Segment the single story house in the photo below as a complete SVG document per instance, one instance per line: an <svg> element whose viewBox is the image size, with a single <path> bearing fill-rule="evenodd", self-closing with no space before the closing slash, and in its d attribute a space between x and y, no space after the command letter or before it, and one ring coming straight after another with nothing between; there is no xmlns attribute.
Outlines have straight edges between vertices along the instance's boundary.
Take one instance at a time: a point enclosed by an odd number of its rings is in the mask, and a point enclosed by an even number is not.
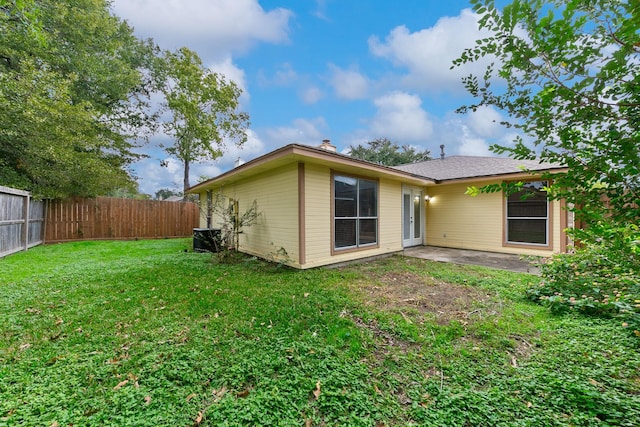
<svg viewBox="0 0 640 427"><path fill-rule="evenodd" d="M266 258L281 248L286 250L289 266L301 269L327 265L398 252L415 245L426 245L507 253L546 256L566 250L567 240L565 230L573 222L562 201L548 201L539 177L544 171L559 172L567 169L557 165L503 158L454 156L394 167L390 167L356 159L335 152L335 147L325 140L320 147L290 144L241 165L214 178L191 187L187 192L201 196L201 228L213 227L210 208L212 198L221 195L241 213L256 202L260 215L255 224L243 230L238 239L239 251ZM470 185L479 186L513 180L522 181L536 194L524 201L517 193L506 198L502 193L480 194L474 198L464 193Z"/></svg>

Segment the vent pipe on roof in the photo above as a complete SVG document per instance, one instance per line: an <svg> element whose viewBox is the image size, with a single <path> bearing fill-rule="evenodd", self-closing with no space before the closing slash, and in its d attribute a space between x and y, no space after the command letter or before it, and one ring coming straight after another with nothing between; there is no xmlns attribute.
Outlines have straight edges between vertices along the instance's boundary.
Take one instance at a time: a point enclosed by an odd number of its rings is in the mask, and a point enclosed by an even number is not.
<svg viewBox="0 0 640 427"><path fill-rule="evenodd" d="M239 156L234 163L234 167L238 167L245 163Z"/></svg>
<svg viewBox="0 0 640 427"><path fill-rule="evenodd" d="M445 158L445 154L444 149L445 145L443 144L441 144L440 147L441 151L440 158L443 160Z"/></svg>
<svg viewBox="0 0 640 427"><path fill-rule="evenodd" d="M332 145L329 139L324 139L319 147L320 148L328 151L335 152L337 151L336 146Z"/></svg>

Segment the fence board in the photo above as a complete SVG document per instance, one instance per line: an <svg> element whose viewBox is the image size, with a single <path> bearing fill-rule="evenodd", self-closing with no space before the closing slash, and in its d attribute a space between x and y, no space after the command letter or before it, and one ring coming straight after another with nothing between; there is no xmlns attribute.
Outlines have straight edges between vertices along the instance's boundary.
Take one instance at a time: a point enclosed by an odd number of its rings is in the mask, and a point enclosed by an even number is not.
<svg viewBox="0 0 640 427"><path fill-rule="evenodd" d="M108 239L121 240L145 238L191 237L194 228L199 227L199 208L197 204L189 202L173 202L146 200L122 199L103 197L92 199L73 198L65 200L50 200L46 214L45 243L54 243L75 240L93 240Z"/></svg>
<svg viewBox="0 0 640 427"><path fill-rule="evenodd" d="M44 231L45 209L45 201L35 201L31 200L29 208L29 221L28 244L28 248L43 243Z"/></svg>
<svg viewBox="0 0 640 427"><path fill-rule="evenodd" d="M44 202L31 200L29 192L0 186L0 257L37 245L42 243L44 219Z"/></svg>

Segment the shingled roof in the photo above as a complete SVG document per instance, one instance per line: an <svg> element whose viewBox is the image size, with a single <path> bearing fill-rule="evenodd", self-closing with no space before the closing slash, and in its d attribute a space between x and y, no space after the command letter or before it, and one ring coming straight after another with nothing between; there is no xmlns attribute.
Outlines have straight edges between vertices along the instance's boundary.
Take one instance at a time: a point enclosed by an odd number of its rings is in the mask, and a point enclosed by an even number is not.
<svg viewBox="0 0 640 427"><path fill-rule="evenodd" d="M541 162L537 160L516 160L511 158L491 157L469 156L450 156L443 159L434 159L416 163L396 166L397 169L437 181L442 181L484 177L498 176L522 172L526 170L531 171L550 171L558 169L565 169L565 167L559 164Z"/></svg>

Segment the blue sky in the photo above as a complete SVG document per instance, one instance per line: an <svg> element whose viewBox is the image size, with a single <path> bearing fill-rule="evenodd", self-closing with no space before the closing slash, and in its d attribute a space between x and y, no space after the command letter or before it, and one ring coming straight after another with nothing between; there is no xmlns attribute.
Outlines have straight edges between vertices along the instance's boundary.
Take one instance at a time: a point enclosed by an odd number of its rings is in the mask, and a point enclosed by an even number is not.
<svg viewBox="0 0 640 427"><path fill-rule="evenodd" d="M477 20L467 1L412 0L388 1L353 0L114 0L113 12L134 26L137 36L151 37L165 50L186 46L196 51L212 70L226 75L243 89L240 107L252 117L248 140L242 149L232 146L222 158L192 166L192 186L201 176L212 177L231 168L238 157L246 161L293 142L318 146L323 139L330 139L342 153L350 146L381 138L430 150L435 157L439 154L439 144L445 144L447 155L491 155L487 147L494 142L508 143L514 136L499 126L500 112L489 108L464 117L453 111L469 100L460 80L463 75L483 70L483 63L450 71L451 61L483 35L477 30ZM152 157L134 165L142 192L153 194L160 188L181 188L182 167L156 147L166 138L159 134L143 151ZM160 160L167 160L169 167L161 168Z"/></svg>

